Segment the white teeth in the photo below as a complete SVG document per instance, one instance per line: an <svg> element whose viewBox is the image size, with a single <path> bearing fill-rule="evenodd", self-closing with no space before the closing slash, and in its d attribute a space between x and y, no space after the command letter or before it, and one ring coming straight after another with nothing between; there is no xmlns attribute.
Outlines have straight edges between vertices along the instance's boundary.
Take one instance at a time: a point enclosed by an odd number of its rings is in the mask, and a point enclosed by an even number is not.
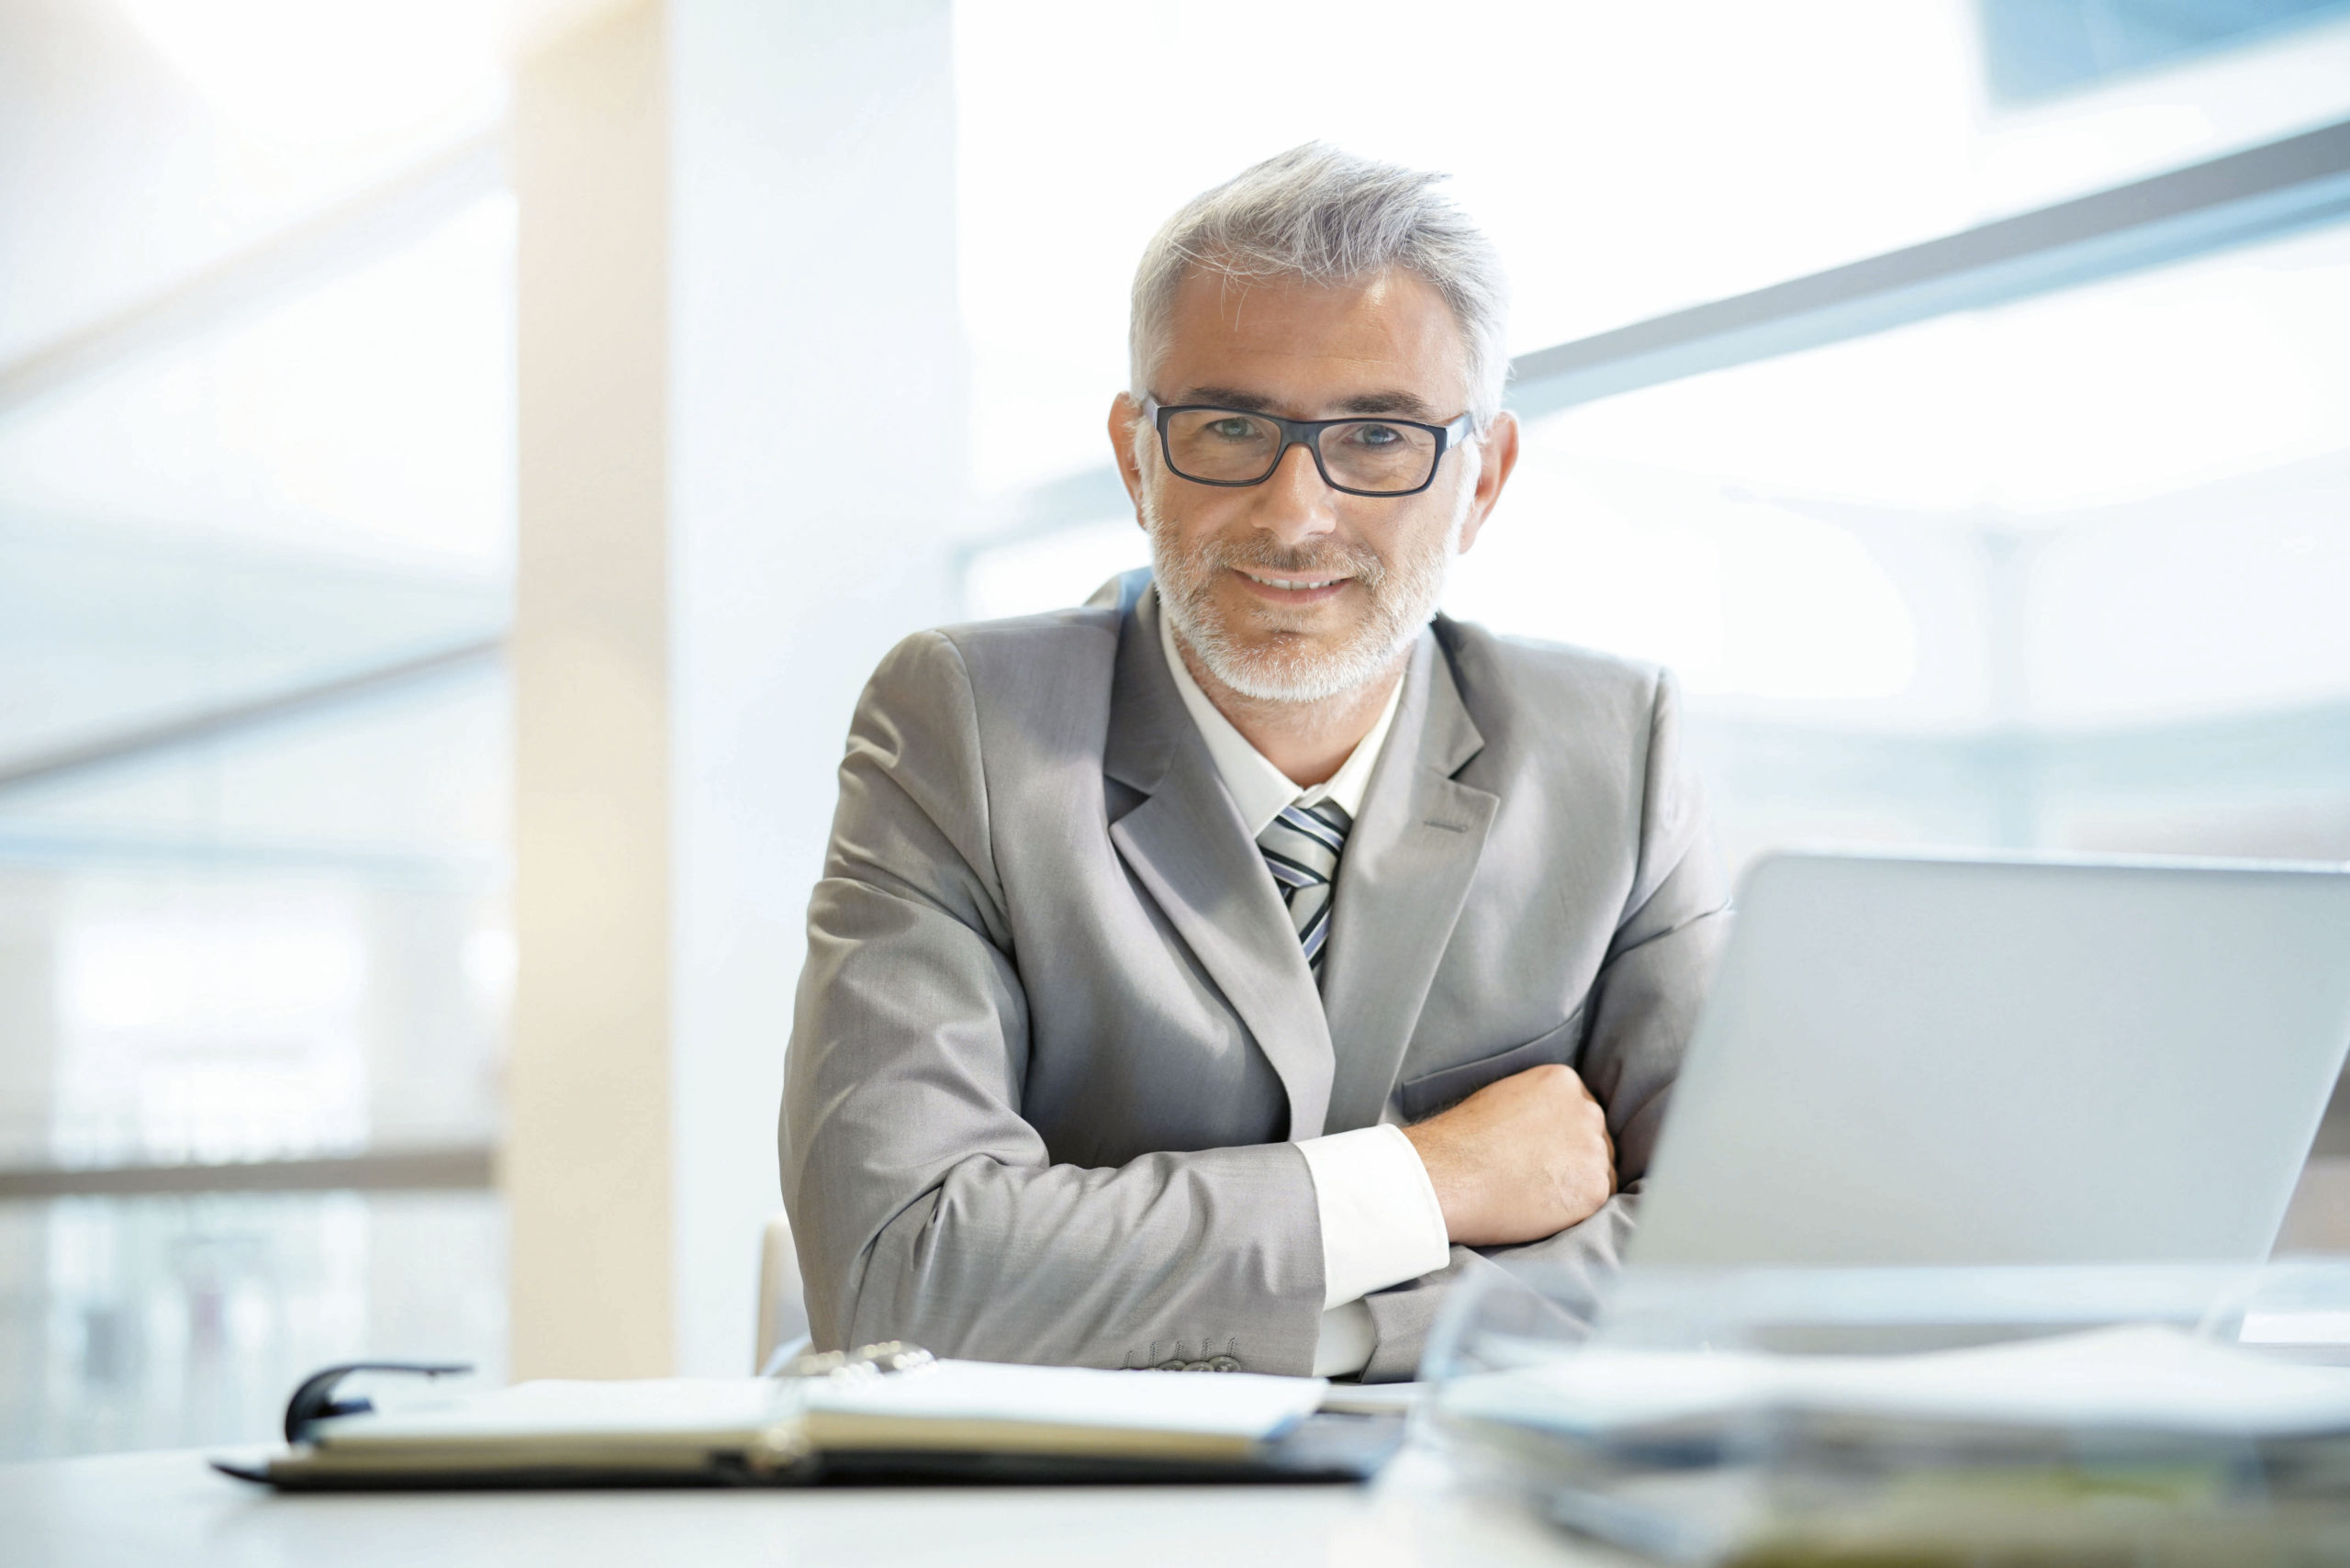
<svg viewBox="0 0 2350 1568"><path fill-rule="evenodd" d="M1275 579L1243 571L1243 575L1250 577L1252 580L1285 590L1317 589L1345 579L1334 578L1313 580Z"/></svg>

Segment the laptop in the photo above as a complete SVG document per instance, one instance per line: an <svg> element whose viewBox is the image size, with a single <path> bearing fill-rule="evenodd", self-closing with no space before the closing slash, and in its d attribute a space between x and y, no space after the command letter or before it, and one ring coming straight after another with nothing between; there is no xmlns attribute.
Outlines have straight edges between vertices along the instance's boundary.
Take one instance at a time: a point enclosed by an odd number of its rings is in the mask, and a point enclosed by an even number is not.
<svg viewBox="0 0 2350 1568"><path fill-rule="evenodd" d="M1785 853L1764 858L1744 879L1735 931L1692 1040L1650 1172L1629 1261L1638 1267L1840 1267L2255 1262L2267 1256L2350 1046L2350 869L2219 862L2101 862Z"/></svg>

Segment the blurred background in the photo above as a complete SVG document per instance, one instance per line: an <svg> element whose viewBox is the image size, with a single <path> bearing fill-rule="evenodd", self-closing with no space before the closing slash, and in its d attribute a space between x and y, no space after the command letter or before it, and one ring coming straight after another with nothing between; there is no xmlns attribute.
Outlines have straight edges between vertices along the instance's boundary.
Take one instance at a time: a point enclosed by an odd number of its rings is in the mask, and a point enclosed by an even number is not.
<svg viewBox="0 0 2350 1568"><path fill-rule="evenodd" d="M1511 266L1526 462L1449 597L1454 615L1673 665L1728 854L1819 841L2350 860L2350 6L2295 0L1676 0L1662 4L1257 5L1237 12L1016 0L812 6L775 0L0 0L0 1459L263 1439L303 1372L359 1354L470 1358L490 1375L745 1371L789 1001L850 704L879 654L917 627L1069 604L1146 554L1103 446L1136 255L1177 203L1305 138L1450 172ZM2350 1250L2350 1139L2328 1125L2281 1245Z"/></svg>

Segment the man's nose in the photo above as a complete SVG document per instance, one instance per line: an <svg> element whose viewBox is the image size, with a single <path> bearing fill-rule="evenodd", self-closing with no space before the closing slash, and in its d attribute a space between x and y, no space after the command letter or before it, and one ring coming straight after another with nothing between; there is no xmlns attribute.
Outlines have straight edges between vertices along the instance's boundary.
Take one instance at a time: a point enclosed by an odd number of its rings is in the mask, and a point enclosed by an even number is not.
<svg viewBox="0 0 2350 1568"><path fill-rule="evenodd" d="M1253 489L1251 524L1270 534L1282 545L1293 545L1333 532L1337 523L1337 493L1324 481L1312 452L1301 443L1283 453L1273 474Z"/></svg>

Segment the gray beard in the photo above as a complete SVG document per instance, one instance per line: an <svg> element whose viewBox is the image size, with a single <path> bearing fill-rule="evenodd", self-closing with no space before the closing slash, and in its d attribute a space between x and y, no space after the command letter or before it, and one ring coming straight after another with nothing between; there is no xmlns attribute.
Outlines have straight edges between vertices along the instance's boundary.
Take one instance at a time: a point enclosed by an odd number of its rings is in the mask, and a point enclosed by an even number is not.
<svg viewBox="0 0 2350 1568"><path fill-rule="evenodd" d="M1140 508L1150 542L1154 574L1163 608L1182 641L1220 682L1241 696L1265 702L1310 704L1345 694L1387 674L1436 611L1456 549L1461 518L1456 518L1438 546L1390 563L1371 553L1332 544L1315 550L1285 551L1271 547L1237 548L1216 540L1187 557L1178 554L1148 486L1145 486ZM1308 647L1301 638L1277 638L1269 645L1247 646L1229 633L1211 599L1219 574L1232 567L1280 577L1312 577L1340 570L1353 577L1371 599L1371 614L1340 646Z"/></svg>

